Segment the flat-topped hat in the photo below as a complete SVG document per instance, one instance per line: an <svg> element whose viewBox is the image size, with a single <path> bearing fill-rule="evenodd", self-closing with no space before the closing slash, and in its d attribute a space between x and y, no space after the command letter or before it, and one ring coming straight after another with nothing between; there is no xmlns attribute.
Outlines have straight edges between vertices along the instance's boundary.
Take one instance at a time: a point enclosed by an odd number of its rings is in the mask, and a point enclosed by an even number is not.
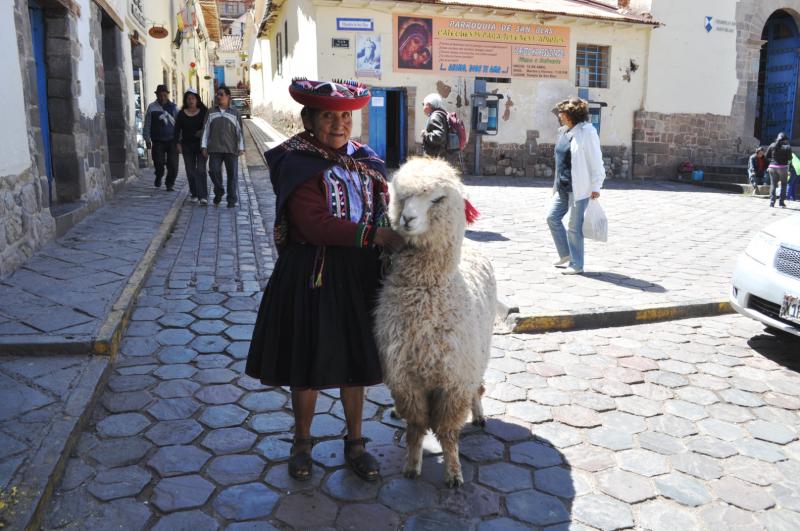
<svg viewBox="0 0 800 531"><path fill-rule="evenodd" d="M358 110L364 107L369 101L371 96L368 88L362 83L350 80L312 81L302 78L294 78L289 88L290 95L296 101L301 104L315 109L337 111Z"/></svg>
<svg viewBox="0 0 800 531"><path fill-rule="evenodd" d="M165 84L162 84L158 85L155 91L156 94L163 92L170 93L170 92Z"/></svg>

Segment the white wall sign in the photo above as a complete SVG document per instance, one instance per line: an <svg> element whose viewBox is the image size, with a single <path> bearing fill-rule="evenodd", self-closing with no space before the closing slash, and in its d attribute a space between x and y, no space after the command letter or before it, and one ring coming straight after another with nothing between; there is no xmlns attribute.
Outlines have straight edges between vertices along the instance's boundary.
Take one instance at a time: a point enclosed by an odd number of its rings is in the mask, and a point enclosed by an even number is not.
<svg viewBox="0 0 800 531"><path fill-rule="evenodd" d="M364 77L381 78L381 36L378 34L358 34L356 38L356 77Z"/></svg>
<svg viewBox="0 0 800 531"><path fill-rule="evenodd" d="M371 98L371 106L374 107L384 107L384 97L380 96L375 96Z"/></svg>
<svg viewBox="0 0 800 531"><path fill-rule="evenodd" d="M344 48L349 49L350 47L350 39L340 38L332 38L331 40L331 44L333 48Z"/></svg>
<svg viewBox="0 0 800 531"><path fill-rule="evenodd" d="M362 31L374 31L374 21L370 18L344 18L336 17L337 30Z"/></svg>

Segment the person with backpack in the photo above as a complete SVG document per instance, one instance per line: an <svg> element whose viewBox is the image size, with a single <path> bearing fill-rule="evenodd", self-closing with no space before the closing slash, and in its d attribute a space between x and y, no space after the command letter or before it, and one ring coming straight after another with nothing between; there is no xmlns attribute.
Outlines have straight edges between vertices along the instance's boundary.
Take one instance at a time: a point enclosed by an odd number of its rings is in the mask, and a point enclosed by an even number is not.
<svg viewBox="0 0 800 531"><path fill-rule="evenodd" d="M782 132L777 135L775 142L769 146L766 153L766 157L769 161L768 174L770 178L770 207L774 207L775 203L778 183L780 183L779 207L786 208L785 204L789 166L792 160L793 152L786 134Z"/></svg>
<svg viewBox="0 0 800 531"><path fill-rule="evenodd" d="M423 103L423 112L428 117L425 128L421 133L422 138L423 152L424 156L437 157L444 157L447 150L448 132L448 114L444 106L443 100L439 94L435 93L431 93L424 98Z"/></svg>

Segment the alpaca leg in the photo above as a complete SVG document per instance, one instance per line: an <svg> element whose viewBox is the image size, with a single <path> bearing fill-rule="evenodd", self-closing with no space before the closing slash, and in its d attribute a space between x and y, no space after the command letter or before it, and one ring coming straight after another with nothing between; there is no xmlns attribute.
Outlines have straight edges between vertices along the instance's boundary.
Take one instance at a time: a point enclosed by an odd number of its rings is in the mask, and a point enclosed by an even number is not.
<svg viewBox="0 0 800 531"><path fill-rule="evenodd" d="M485 418L482 406L481 399L485 391L485 387L481 385L473 396L471 405L472 411L472 425L485 427L486 423L486 418Z"/></svg>
<svg viewBox="0 0 800 531"><path fill-rule="evenodd" d="M415 423L409 423L406 434L407 450L406 462L402 472L406 478L417 478L421 473L423 450L422 443L426 430L423 425Z"/></svg>
<svg viewBox="0 0 800 531"><path fill-rule="evenodd" d="M459 430L455 429L449 429L436 434L443 449L444 465L444 479L446 487L451 488L456 488L461 486L464 482L460 465L458 441L459 439Z"/></svg>

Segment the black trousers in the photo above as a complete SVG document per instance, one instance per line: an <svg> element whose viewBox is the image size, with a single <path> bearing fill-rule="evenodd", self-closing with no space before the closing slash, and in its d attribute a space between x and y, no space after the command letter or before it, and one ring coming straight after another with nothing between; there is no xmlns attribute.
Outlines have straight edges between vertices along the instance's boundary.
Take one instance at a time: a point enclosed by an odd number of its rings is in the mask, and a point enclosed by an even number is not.
<svg viewBox="0 0 800 531"><path fill-rule="evenodd" d="M175 141L162 141L152 140L152 156L155 169L156 180L159 185L164 174L165 164L166 166L166 187L169 188L173 187L177 176L178 168L178 159Z"/></svg>
<svg viewBox="0 0 800 531"><path fill-rule="evenodd" d="M206 158L202 156L201 147L197 146L182 144L182 154L191 196L200 199L208 199L208 191L206 171Z"/></svg>
<svg viewBox="0 0 800 531"><path fill-rule="evenodd" d="M238 198L237 190L238 168L238 153L209 153L209 172L214 188L214 201L216 205L221 201L222 195L226 193L226 189L223 185L222 176L222 170L223 162L225 167L227 180L227 201L228 205L236 205Z"/></svg>

